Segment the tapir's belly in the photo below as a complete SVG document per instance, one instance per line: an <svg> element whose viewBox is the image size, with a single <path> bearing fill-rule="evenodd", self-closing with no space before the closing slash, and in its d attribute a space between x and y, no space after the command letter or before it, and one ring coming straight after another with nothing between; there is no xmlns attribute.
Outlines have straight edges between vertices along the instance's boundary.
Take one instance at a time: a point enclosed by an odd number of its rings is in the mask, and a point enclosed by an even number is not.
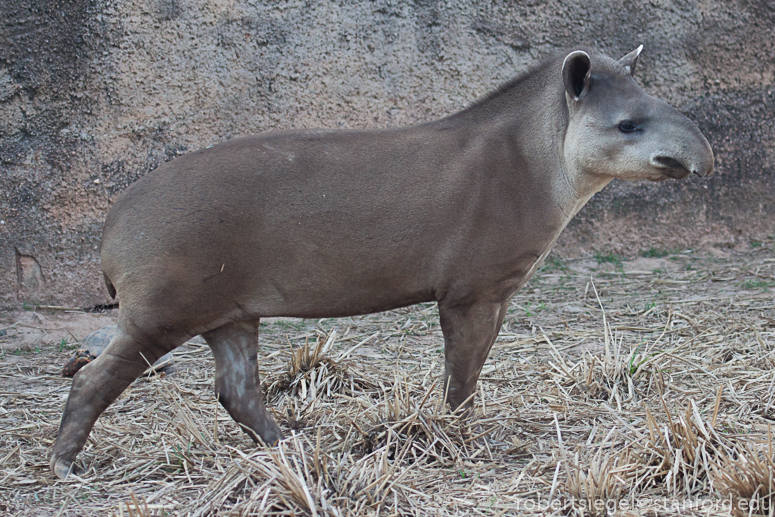
<svg viewBox="0 0 775 517"><path fill-rule="evenodd" d="M285 220L280 221L269 215L255 218L221 214L216 218L202 217L195 223L162 224L158 232L139 226L132 232L123 232L123 241L118 246L108 237L103 246L103 263L105 271L115 284L122 302L129 296L138 298L137 303L155 306L175 305L188 314L206 314L234 310L249 316L333 317L374 312L434 299L433 287L435 278L440 273L432 255L438 244L422 238L387 236L384 227L369 225L362 219L359 224L348 225L346 220L335 221L328 215L328 227L323 221ZM132 235L132 245L126 246L128 235Z"/></svg>

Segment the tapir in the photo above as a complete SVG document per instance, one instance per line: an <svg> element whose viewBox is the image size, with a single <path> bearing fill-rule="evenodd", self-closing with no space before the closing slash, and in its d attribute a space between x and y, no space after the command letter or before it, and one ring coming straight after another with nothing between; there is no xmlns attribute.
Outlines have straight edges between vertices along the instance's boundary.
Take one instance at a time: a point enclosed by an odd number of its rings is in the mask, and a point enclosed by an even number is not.
<svg viewBox="0 0 775 517"><path fill-rule="evenodd" d="M108 291L119 299L118 330L105 352L75 375L49 465L57 476L65 479L99 415L157 358L200 334L213 351L216 369L215 388L219 400L236 422L257 441L274 444L284 436L264 405L257 364L259 318L267 317L332 318L384 311L423 302L437 302L445 347L444 393L451 408L470 412L476 382L507 312L510 298L530 279L570 219L597 192L614 178L660 180L712 173L713 149L695 124L671 106L648 95L632 78L642 46L617 61L589 48L552 56L463 110L439 120L405 127L376 130L313 130L277 132L236 139L174 159L142 177L119 196L105 220L100 261Z"/></svg>

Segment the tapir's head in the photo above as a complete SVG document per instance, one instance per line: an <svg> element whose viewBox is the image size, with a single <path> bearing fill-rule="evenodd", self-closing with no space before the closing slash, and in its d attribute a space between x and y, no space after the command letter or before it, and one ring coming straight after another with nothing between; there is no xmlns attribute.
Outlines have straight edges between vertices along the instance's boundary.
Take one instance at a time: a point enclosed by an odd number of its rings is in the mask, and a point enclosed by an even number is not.
<svg viewBox="0 0 775 517"><path fill-rule="evenodd" d="M710 145L694 123L669 105L648 95L632 78L642 46L617 61L599 54L579 50L569 53L563 63L562 74L569 117L565 140L564 159L573 172L610 178L662 180L669 178L681 179L692 173L702 176L712 174L714 159Z"/></svg>

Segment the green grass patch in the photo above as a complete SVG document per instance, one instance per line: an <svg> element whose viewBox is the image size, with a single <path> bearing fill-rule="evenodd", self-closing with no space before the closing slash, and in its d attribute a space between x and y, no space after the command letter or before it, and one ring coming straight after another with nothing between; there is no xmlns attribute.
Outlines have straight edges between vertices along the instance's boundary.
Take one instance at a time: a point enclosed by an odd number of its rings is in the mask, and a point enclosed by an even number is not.
<svg viewBox="0 0 775 517"><path fill-rule="evenodd" d="M544 310L546 307L545 303L539 303L534 305L532 302L526 302L524 305L523 310L526 317L530 317Z"/></svg>
<svg viewBox="0 0 775 517"><path fill-rule="evenodd" d="M300 331L304 329L307 325L302 321L291 321L282 320L273 322L273 326L280 329L287 330L291 330Z"/></svg>
<svg viewBox="0 0 775 517"><path fill-rule="evenodd" d="M740 284L740 288L741 287L745 289L764 289L769 288L775 286L775 282L762 279L747 279Z"/></svg>
<svg viewBox="0 0 775 517"><path fill-rule="evenodd" d="M652 247L646 250L641 250L639 253L640 256L646 258L661 258L665 257L673 252L672 250L662 249Z"/></svg>
<svg viewBox="0 0 775 517"><path fill-rule="evenodd" d="M567 265L564 260L555 256L551 256L545 260L543 266L541 267L541 271L547 271L545 272L554 271L563 271L567 270Z"/></svg>
<svg viewBox="0 0 775 517"><path fill-rule="evenodd" d="M618 268L622 268L622 263L625 259L624 257L615 253L611 252L605 253L599 252L595 252L595 259L599 264L603 264L607 263L614 264Z"/></svg>
<svg viewBox="0 0 775 517"><path fill-rule="evenodd" d="M62 338L59 342L54 345L58 347L58 350L60 353L69 350L73 350L77 348L78 344L76 343L70 343L67 338Z"/></svg>
<svg viewBox="0 0 775 517"><path fill-rule="evenodd" d="M26 347L28 348L22 348L10 351L11 356L12 355L19 356L25 356L34 353L39 353L42 351L40 347L36 347L32 348Z"/></svg>

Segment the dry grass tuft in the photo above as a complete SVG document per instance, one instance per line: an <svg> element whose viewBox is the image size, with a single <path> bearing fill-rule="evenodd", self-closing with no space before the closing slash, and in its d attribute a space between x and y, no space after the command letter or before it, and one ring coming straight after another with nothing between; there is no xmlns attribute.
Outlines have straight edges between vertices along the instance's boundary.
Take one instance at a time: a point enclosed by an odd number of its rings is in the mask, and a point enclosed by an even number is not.
<svg viewBox="0 0 775 517"><path fill-rule="evenodd" d="M683 491L685 495L700 490L708 490L712 464L719 453L719 439L713 428L713 423L704 421L694 400L689 399L689 404L683 413L673 416L667 406L661 393L660 398L665 417L659 421L648 407L644 407L648 432L646 441L638 445L643 463L652 467L652 471L649 475L651 482L665 486L670 494L674 496ZM721 393L719 389L717 402Z"/></svg>
<svg viewBox="0 0 775 517"><path fill-rule="evenodd" d="M743 447L735 447L731 457L725 454L720 456L714 464L712 474L716 487L729 498L733 511L738 515L772 515L775 511L775 458L773 454L771 428L768 433L769 442L764 449L758 449L748 443Z"/></svg>
<svg viewBox="0 0 775 517"><path fill-rule="evenodd" d="M290 358L286 371L269 379L266 393L273 403L279 402L278 397L283 395L297 398L308 403L319 397L329 398L338 394L351 395L376 388L374 384L366 378L356 373L356 369L350 368L346 362L336 360L330 357L329 353L336 341L337 332L334 328L327 334L319 335L315 345L310 345L308 337L302 346L294 349L289 340Z"/></svg>
<svg viewBox="0 0 775 517"><path fill-rule="evenodd" d="M631 491L631 478L636 474L638 465L630 462L630 456L626 453L619 453L608 446L598 448L596 452L589 457L582 467L578 452L572 461L565 461L564 465L567 478L565 482L562 499L565 507L571 514L598 517L613 515L617 510L621 502Z"/></svg>
<svg viewBox="0 0 775 517"><path fill-rule="evenodd" d="M384 411L380 404L370 427L366 431L358 427L363 439L357 446L355 450L363 454L369 454L381 448L388 450L390 460L398 459L409 464L434 462L442 466L451 466L467 455L466 446L486 433L472 434L462 411L451 413L436 391L437 387L435 383L421 391L410 385L406 378L400 380L396 379L390 392L383 388ZM435 403L428 402L433 399Z"/></svg>
<svg viewBox="0 0 775 517"><path fill-rule="evenodd" d="M603 354L585 349L579 361L574 364L568 361L549 338L542 330L544 340L550 347L554 361L548 363L561 378L563 385L570 388L569 394L580 396L583 400L594 401L603 401L621 408L623 401L633 400L636 395L636 380L645 372L650 372L648 363L656 354L650 352L659 343L659 338L643 351L644 342L630 350L625 350L625 334L614 331L610 326L606 312L594 282L588 284L594 293L600 311L603 339Z"/></svg>
<svg viewBox="0 0 775 517"><path fill-rule="evenodd" d="M126 517L151 517L152 514L145 500L138 500L137 496L134 493L130 492L129 497L131 502L127 501L124 506L119 506L119 516L124 517L124 507L126 508Z"/></svg>

